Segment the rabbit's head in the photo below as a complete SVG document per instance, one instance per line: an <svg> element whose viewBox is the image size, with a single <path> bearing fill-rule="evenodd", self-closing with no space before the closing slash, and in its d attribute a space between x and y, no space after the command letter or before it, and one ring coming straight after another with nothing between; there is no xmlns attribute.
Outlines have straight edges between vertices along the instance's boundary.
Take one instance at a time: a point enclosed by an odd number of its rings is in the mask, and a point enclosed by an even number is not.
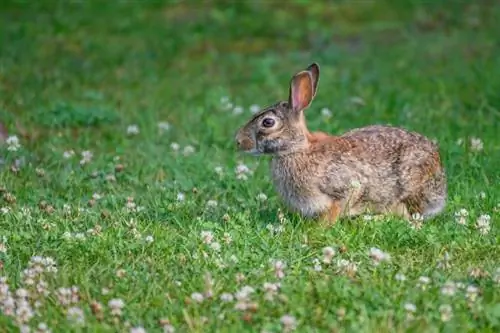
<svg viewBox="0 0 500 333"><path fill-rule="evenodd" d="M289 96L288 101L282 101L275 104L264 109L258 113L243 126L239 129L236 135L236 143L239 150L256 155L267 154L284 154L303 150L308 148L308 137L309 133L306 125L303 111L311 104L312 100L316 94L319 80L319 64L313 63L304 70L297 73L293 76L290 83Z"/></svg>

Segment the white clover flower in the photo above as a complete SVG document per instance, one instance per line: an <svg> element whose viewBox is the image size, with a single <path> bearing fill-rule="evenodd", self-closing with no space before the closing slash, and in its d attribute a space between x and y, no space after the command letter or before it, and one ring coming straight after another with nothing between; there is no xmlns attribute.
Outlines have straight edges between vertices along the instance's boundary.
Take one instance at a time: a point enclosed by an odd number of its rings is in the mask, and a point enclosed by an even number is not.
<svg viewBox="0 0 500 333"><path fill-rule="evenodd" d="M472 137L470 140L471 150L477 152L484 150L483 149L483 143L481 139L476 137Z"/></svg>
<svg viewBox="0 0 500 333"><path fill-rule="evenodd" d="M93 157L93 153L90 151L84 151L81 153L82 159L80 160L80 164L82 165L90 163Z"/></svg>
<svg viewBox="0 0 500 333"><path fill-rule="evenodd" d="M178 151L180 149L180 145L178 143L174 142L173 141L170 145L170 148L174 151Z"/></svg>
<svg viewBox="0 0 500 333"><path fill-rule="evenodd" d="M320 112L321 112L321 115L325 118L330 118L332 116L332 112L329 108L323 107L325 108L322 108Z"/></svg>
<svg viewBox="0 0 500 333"><path fill-rule="evenodd" d="M121 299L111 299L108 303L108 307L109 307L113 316L121 316L122 312L123 307L124 309L125 304L123 300Z"/></svg>
<svg viewBox="0 0 500 333"><path fill-rule="evenodd" d="M476 301L477 298L479 293L479 289L478 287L473 285L469 285L466 289L466 299L472 302Z"/></svg>
<svg viewBox="0 0 500 333"><path fill-rule="evenodd" d="M324 247L322 253L323 251L323 262L327 264L329 264L331 263L333 258L336 254L336 252L334 248L327 246L329 247Z"/></svg>
<svg viewBox="0 0 500 333"><path fill-rule="evenodd" d="M216 166L214 169L214 170L218 175L222 175L224 172L222 167L220 166Z"/></svg>
<svg viewBox="0 0 500 333"><path fill-rule="evenodd" d="M71 321L76 324L80 325L85 323L85 318L83 310L77 307L72 307L68 309L67 313L67 317L69 321Z"/></svg>
<svg viewBox="0 0 500 333"><path fill-rule="evenodd" d="M220 299L221 301L226 303L231 302L235 299L234 298L232 294L228 293L222 293L220 297Z"/></svg>
<svg viewBox="0 0 500 333"><path fill-rule="evenodd" d="M233 109L233 114L238 115L242 114L244 111L243 107L239 106L235 106Z"/></svg>
<svg viewBox="0 0 500 333"><path fill-rule="evenodd" d="M204 298L203 294L202 294L198 292L195 292L191 294L191 299L196 302L198 303L202 303L204 299Z"/></svg>
<svg viewBox="0 0 500 333"><path fill-rule="evenodd" d="M280 260L272 260L271 263L273 267L276 278L280 279L284 278L285 275L284 270L286 267L286 263Z"/></svg>
<svg viewBox="0 0 500 333"><path fill-rule="evenodd" d="M158 128L161 134L162 133L170 130L171 126L171 124L167 122L163 121L165 122L159 122L158 124Z"/></svg>
<svg viewBox="0 0 500 333"><path fill-rule="evenodd" d="M441 321L446 322L447 322L451 319L453 315L452 308L451 306L447 304L444 304L439 307L439 311L441 316Z"/></svg>
<svg viewBox="0 0 500 333"><path fill-rule="evenodd" d="M290 315L284 315L280 318L280 322L283 326L284 331L289 332L295 330L297 325L297 321L295 317Z"/></svg>
<svg viewBox="0 0 500 333"><path fill-rule="evenodd" d="M452 296L455 295L457 288L457 287L455 283L451 281L447 281L442 287L441 290L441 294L448 296Z"/></svg>
<svg viewBox="0 0 500 333"><path fill-rule="evenodd" d="M390 261L391 258L389 254L377 248L373 247L372 247L369 252L369 254L373 261L373 264L376 266L380 264L381 262L386 261Z"/></svg>
<svg viewBox="0 0 500 333"><path fill-rule="evenodd" d="M267 200L267 198L266 194L262 193L259 193L256 198L259 201L263 202Z"/></svg>
<svg viewBox="0 0 500 333"><path fill-rule="evenodd" d="M317 272L323 271L322 270L322 268L321 263L319 259L315 258L314 260L313 258L313 269Z"/></svg>
<svg viewBox="0 0 500 333"><path fill-rule="evenodd" d="M212 242L214 238L213 233L210 231L201 231L201 237L203 241L203 243L208 244L212 243Z"/></svg>
<svg viewBox="0 0 500 333"><path fill-rule="evenodd" d="M479 234L485 235L489 233L491 229L490 223L491 217L491 216L487 214L482 214L477 220L475 225L477 230L481 233Z"/></svg>
<svg viewBox="0 0 500 333"><path fill-rule="evenodd" d="M212 242L210 245L210 246L215 252L219 252L221 250L221 246L220 243L216 242Z"/></svg>
<svg viewBox="0 0 500 333"><path fill-rule="evenodd" d="M188 156L194 153L195 152L195 148L193 146L189 145L188 145L186 146L185 146L183 150L183 154L184 156Z"/></svg>
<svg viewBox="0 0 500 333"><path fill-rule="evenodd" d="M430 284L431 280L429 277L425 276L420 276L417 283L417 287L421 288L423 290L427 289L427 286Z"/></svg>
<svg viewBox="0 0 500 333"><path fill-rule="evenodd" d="M467 223L467 218L469 215L468 211L464 208L461 208L459 211L455 212L455 219L456 223L462 225L466 225Z"/></svg>
<svg viewBox="0 0 500 333"><path fill-rule="evenodd" d="M415 304L411 303L405 303L404 305L404 309L409 312L414 312L412 313L416 312L417 309Z"/></svg>
<svg viewBox="0 0 500 333"><path fill-rule="evenodd" d="M127 126L127 135L136 135L140 133L140 131L138 125L134 124Z"/></svg>
<svg viewBox="0 0 500 333"><path fill-rule="evenodd" d="M67 150L69 151L65 151L63 152L63 156L65 159L69 159L75 155L75 154L74 150Z"/></svg>
<svg viewBox="0 0 500 333"><path fill-rule="evenodd" d="M259 112L260 110L260 106L256 104L252 104L249 108L250 112L253 114L255 114Z"/></svg>
<svg viewBox="0 0 500 333"><path fill-rule="evenodd" d="M208 208L209 207L217 207L218 205L218 204L216 200L208 200L206 204Z"/></svg>
<svg viewBox="0 0 500 333"><path fill-rule="evenodd" d="M7 150L10 151L17 151L21 146L18 138L16 135L12 135L12 136L7 137L6 141L5 141L7 145Z"/></svg>
<svg viewBox="0 0 500 333"><path fill-rule="evenodd" d="M406 276L402 273L398 273L395 275L395 279L398 281L402 281L401 282L406 280Z"/></svg>
<svg viewBox="0 0 500 333"><path fill-rule="evenodd" d="M135 327L134 327L130 329L130 333L146 333L146 331L143 327L139 326Z"/></svg>

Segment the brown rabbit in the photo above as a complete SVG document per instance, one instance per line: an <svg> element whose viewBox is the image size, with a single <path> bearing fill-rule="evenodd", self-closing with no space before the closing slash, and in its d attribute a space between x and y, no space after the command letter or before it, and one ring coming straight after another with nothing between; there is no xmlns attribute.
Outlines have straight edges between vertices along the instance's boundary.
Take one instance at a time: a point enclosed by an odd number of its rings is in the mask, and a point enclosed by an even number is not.
<svg viewBox="0 0 500 333"><path fill-rule="evenodd" d="M317 91L320 71L318 64L313 63L306 70L298 72L291 80L288 101L282 101L264 109L247 122L237 133L236 140L239 149L255 155L272 154L271 171L275 187L288 206L307 217L318 217L328 224L332 224L341 216L352 216L364 213L393 214L409 219L417 215L426 219L441 213L447 203L447 185L445 171L441 163L438 146L422 135L390 126L375 125L352 130L340 136L333 136L320 132L308 132L303 111L309 106Z"/></svg>

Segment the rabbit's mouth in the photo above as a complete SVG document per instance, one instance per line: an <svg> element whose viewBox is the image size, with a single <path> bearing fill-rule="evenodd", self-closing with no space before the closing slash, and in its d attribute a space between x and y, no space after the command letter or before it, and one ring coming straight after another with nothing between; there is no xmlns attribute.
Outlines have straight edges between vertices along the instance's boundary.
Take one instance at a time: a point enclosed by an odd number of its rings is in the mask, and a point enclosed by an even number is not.
<svg viewBox="0 0 500 333"><path fill-rule="evenodd" d="M258 151L258 150L254 148L249 150L244 151L244 153L254 156L258 156L262 155L262 152Z"/></svg>

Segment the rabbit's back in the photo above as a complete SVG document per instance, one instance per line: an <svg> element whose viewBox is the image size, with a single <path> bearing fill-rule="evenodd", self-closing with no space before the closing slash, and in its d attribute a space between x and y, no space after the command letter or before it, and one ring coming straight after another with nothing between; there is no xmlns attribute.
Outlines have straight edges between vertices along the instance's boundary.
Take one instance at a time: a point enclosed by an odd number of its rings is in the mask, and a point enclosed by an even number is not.
<svg viewBox="0 0 500 333"><path fill-rule="evenodd" d="M420 189L424 189L431 178L440 173L441 168L437 146L422 135L394 127L375 125L350 131L339 137L324 137L313 144L308 151L274 158L272 164L273 178L278 191L289 205L309 216L322 211L334 201L341 202L345 215L356 215L368 210L376 212L383 212L396 209L405 200L420 197ZM439 193L446 190L442 183L435 184Z"/></svg>
<svg viewBox="0 0 500 333"><path fill-rule="evenodd" d="M389 126L375 125L352 130L339 137L349 143L349 149L342 153L333 153L335 147L326 145L323 149L323 154L322 158L327 160L320 186L321 190L334 197L348 198L346 205L355 215L367 208L376 211L391 210L399 203L416 196L429 185L429 180L436 177L443 177L442 184L436 185L441 192L445 191L444 176L437 146L423 135L402 129Z"/></svg>

